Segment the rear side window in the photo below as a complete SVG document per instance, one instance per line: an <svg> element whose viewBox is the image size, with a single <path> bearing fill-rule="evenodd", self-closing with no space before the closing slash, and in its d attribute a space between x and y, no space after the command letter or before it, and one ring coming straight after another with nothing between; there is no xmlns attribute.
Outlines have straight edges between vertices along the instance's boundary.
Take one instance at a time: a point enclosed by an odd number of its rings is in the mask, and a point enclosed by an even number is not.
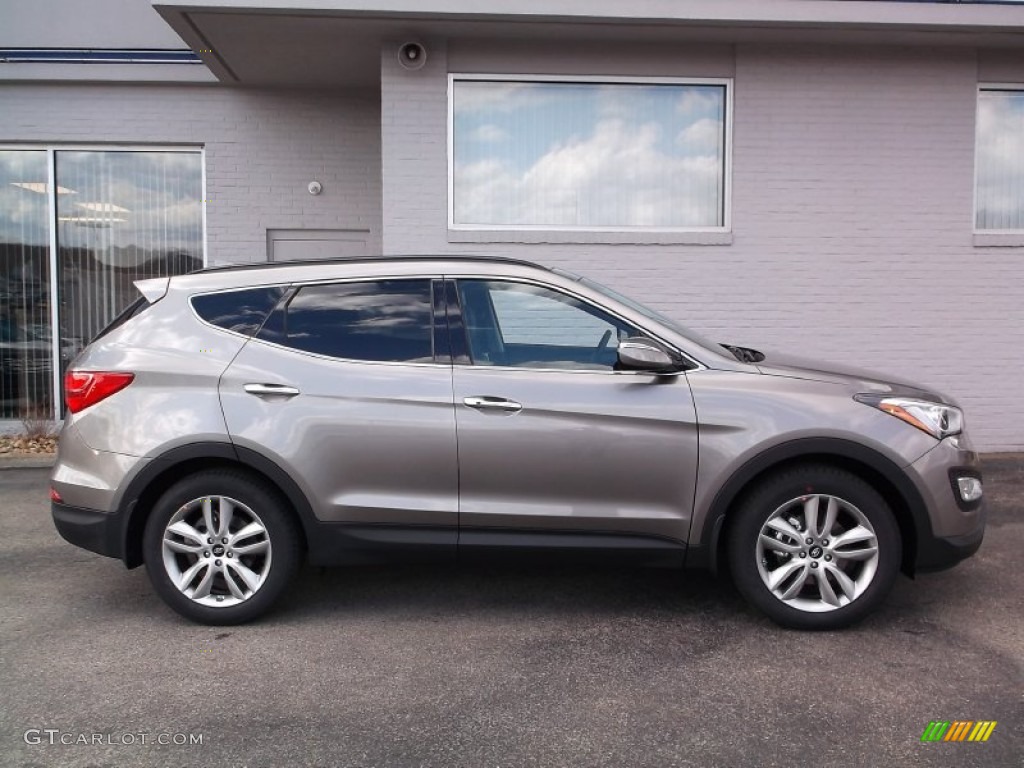
<svg viewBox="0 0 1024 768"><path fill-rule="evenodd" d="M198 315L207 322L224 329L252 336L260 327L284 294L284 287L262 287L233 291L223 292L192 297L191 302Z"/></svg>
<svg viewBox="0 0 1024 768"><path fill-rule="evenodd" d="M300 350L332 357L375 362L434 362L433 342L431 284L429 279L401 279L343 283L302 287L292 298L267 324L258 337Z"/></svg>

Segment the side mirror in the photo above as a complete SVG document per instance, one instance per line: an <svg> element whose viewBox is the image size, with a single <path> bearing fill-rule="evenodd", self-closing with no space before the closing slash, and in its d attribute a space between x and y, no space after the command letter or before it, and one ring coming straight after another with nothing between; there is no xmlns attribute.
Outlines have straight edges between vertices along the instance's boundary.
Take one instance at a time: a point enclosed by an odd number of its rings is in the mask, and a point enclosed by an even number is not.
<svg viewBox="0 0 1024 768"><path fill-rule="evenodd" d="M619 366L623 369L666 373L681 370L681 362L675 358L670 352L653 340L641 337L630 337L620 341L617 348Z"/></svg>

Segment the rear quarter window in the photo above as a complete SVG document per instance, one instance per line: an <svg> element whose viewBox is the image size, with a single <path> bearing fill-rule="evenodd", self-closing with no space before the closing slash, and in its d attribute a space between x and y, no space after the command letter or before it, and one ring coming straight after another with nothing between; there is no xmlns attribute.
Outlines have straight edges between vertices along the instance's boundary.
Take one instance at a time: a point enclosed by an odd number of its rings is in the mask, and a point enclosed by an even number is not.
<svg viewBox="0 0 1024 768"><path fill-rule="evenodd" d="M191 297L192 306L201 319L211 324L224 329L251 336L257 332L264 321L285 293L285 287L275 286L228 291Z"/></svg>

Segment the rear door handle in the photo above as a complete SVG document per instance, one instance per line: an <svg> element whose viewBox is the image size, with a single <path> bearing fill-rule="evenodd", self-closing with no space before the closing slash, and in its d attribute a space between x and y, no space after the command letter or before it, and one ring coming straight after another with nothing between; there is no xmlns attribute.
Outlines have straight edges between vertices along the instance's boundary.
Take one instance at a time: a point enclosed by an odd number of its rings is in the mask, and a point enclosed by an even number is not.
<svg viewBox="0 0 1024 768"><path fill-rule="evenodd" d="M517 402L504 398L489 396L472 396L464 398L463 402L468 407L480 410L497 410L512 413L521 411L523 406Z"/></svg>
<svg viewBox="0 0 1024 768"><path fill-rule="evenodd" d="M248 383L243 386L244 391L250 394L261 397L271 396L272 397L284 397L289 398L300 394L300 390L294 387L277 384L255 383Z"/></svg>

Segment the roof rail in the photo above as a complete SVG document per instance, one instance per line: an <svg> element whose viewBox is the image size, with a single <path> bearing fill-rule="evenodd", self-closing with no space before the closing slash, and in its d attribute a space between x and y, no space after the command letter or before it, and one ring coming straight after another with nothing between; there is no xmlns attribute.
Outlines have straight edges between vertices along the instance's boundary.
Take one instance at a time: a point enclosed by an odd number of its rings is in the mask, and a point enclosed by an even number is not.
<svg viewBox="0 0 1024 768"><path fill-rule="evenodd" d="M255 270L274 268L287 268L297 266L335 265L342 263L361 263L426 260L460 260L502 263L534 267L550 271L548 267L527 260L501 256L490 256L453 254L431 255L422 254L420 255L372 256L366 257L346 257L326 259L294 260L279 262L264 262L229 264L202 268L189 274L195 274L228 271Z"/></svg>

